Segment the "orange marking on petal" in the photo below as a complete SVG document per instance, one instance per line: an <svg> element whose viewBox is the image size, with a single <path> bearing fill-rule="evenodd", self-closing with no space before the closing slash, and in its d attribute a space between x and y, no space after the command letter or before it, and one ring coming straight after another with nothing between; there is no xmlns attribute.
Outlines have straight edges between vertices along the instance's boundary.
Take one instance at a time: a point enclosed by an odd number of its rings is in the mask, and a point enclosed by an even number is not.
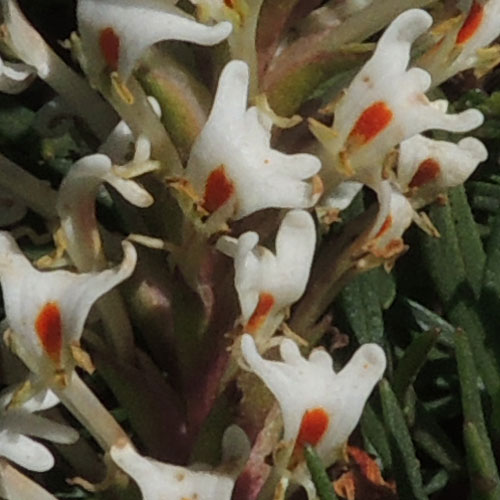
<svg viewBox="0 0 500 500"><path fill-rule="evenodd" d="M43 306L38 315L35 322L35 330L46 353L55 362L59 364L62 347L62 326L61 313L58 304L54 302L49 302Z"/></svg>
<svg viewBox="0 0 500 500"><path fill-rule="evenodd" d="M228 7L232 9L234 8L234 0L224 0L224 4Z"/></svg>
<svg viewBox="0 0 500 500"><path fill-rule="evenodd" d="M393 221L392 215L388 215L384 221L380 229L375 236L375 238L378 238L382 236L389 230L392 225Z"/></svg>
<svg viewBox="0 0 500 500"><path fill-rule="evenodd" d="M120 46L120 39L116 33L111 27L107 27L100 32L99 43L101 51L105 59L107 64L112 71L117 71L118 67Z"/></svg>
<svg viewBox="0 0 500 500"><path fill-rule="evenodd" d="M221 165L213 171L212 171L207 180L205 188L205 192L203 208L209 212L213 212L226 203L234 193L234 184L226 174L224 165Z"/></svg>
<svg viewBox="0 0 500 500"><path fill-rule="evenodd" d="M439 162L432 158L428 158L421 163L418 167L416 172L412 178L409 184L409 188L417 188L422 186L432 181L437 178L440 172L441 168Z"/></svg>
<svg viewBox="0 0 500 500"><path fill-rule="evenodd" d="M315 446L323 436L328 428L330 421L328 413L323 408L319 407L306 411L302 419L300 428L296 443L296 446L301 447L308 444Z"/></svg>
<svg viewBox="0 0 500 500"><path fill-rule="evenodd" d="M355 144L364 145L372 140L389 125L393 118L393 112L384 101L377 101L366 109L363 112L356 122L352 130L349 135L349 140L354 140Z"/></svg>
<svg viewBox="0 0 500 500"><path fill-rule="evenodd" d="M262 325L268 316L271 310L275 303L275 300L272 294L264 292L259 295L259 300L254 312L248 321L245 329L250 333L255 333Z"/></svg>
<svg viewBox="0 0 500 500"><path fill-rule="evenodd" d="M456 44L462 44L466 42L476 33L480 26L482 22L484 15L484 6L477 1L475 1L472 6L467 17L458 34L456 40Z"/></svg>

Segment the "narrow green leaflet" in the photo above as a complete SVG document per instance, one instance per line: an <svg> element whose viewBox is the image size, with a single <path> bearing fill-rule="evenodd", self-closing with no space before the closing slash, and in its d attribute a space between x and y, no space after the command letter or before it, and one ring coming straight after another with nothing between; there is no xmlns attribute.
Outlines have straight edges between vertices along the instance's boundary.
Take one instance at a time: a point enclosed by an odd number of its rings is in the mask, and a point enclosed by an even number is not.
<svg viewBox="0 0 500 500"><path fill-rule="evenodd" d="M425 500L428 498L424 490L422 476L420 470L420 464L416 456L409 429L408 429L403 412L392 389L388 381L384 379L379 386L385 425L389 438L391 448L394 473L396 478L398 494L401 500Z"/></svg>
<svg viewBox="0 0 500 500"><path fill-rule="evenodd" d="M339 302L346 316L350 326L354 332L359 343L375 342L381 344L384 342L384 326L380 294L380 269L373 270L359 275L350 283L344 287L339 297Z"/></svg>
<svg viewBox="0 0 500 500"><path fill-rule="evenodd" d="M314 449L310 446L305 446L305 456L308 468L317 491L320 500L337 500L338 498L335 492L332 484L320 459L317 455Z"/></svg>
<svg viewBox="0 0 500 500"><path fill-rule="evenodd" d="M400 401L402 400L407 390L417 376L421 368L424 364L430 351L435 344L439 336L440 332L436 329L432 329L417 336L406 350L403 356L399 361L394 374L393 385L393 390Z"/></svg>
<svg viewBox="0 0 500 500"><path fill-rule="evenodd" d="M467 454L467 461L471 483L472 499L477 500L492 500L500 498L500 480L487 430L485 424L478 383L478 375L471 351L470 341L465 331L457 331L456 336L456 356L461 385L463 411L464 415L464 438Z"/></svg>

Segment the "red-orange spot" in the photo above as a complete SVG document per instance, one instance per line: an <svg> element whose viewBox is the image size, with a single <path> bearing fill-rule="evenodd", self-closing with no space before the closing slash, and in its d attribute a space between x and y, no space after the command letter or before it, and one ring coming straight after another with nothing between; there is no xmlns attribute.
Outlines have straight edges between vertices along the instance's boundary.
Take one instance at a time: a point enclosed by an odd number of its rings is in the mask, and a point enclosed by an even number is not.
<svg viewBox="0 0 500 500"><path fill-rule="evenodd" d="M299 433L297 438L296 445L298 447L302 447L308 444L315 446L323 436L328 428L329 424L329 416L323 408L319 407L306 411L302 419Z"/></svg>
<svg viewBox="0 0 500 500"><path fill-rule="evenodd" d="M432 181L438 177L440 172L440 166L439 162L432 158L428 158L421 163L418 167L416 172L410 182L409 185L410 188L417 188L422 186Z"/></svg>
<svg viewBox="0 0 500 500"><path fill-rule="evenodd" d="M118 36L115 32L112 27L107 27L100 32L99 43L101 51L105 59L107 64L112 71L116 71L118 68L120 45L120 40Z"/></svg>
<svg viewBox="0 0 500 500"><path fill-rule="evenodd" d="M349 140L354 141L356 145L362 145L367 143L374 139L377 135L387 127L393 118L393 113L384 101L378 101L373 104L363 111L361 115L358 119L349 135Z"/></svg>
<svg viewBox="0 0 500 500"><path fill-rule="evenodd" d="M234 184L226 174L224 165L221 165L213 171L209 176L206 183L203 208L209 212L213 212L225 204L234 193Z"/></svg>
<svg viewBox="0 0 500 500"><path fill-rule="evenodd" d="M247 323L245 330L250 333L255 333L262 325L266 319L275 303L275 300L272 294L264 292L259 295L259 300L254 312Z"/></svg>
<svg viewBox="0 0 500 500"><path fill-rule="evenodd" d="M475 1L472 6L467 17L458 34L456 40L456 44L462 44L468 41L476 32L480 26L482 22L484 15L484 6L477 1Z"/></svg>
<svg viewBox="0 0 500 500"><path fill-rule="evenodd" d="M225 5L230 8L234 8L234 0L224 0Z"/></svg>
<svg viewBox="0 0 500 500"><path fill-rule="evenodd" d="M60 310L58 304L54 302L49 302L43 306L38 315L35 322L35 330L46 353L55 362L59 364L62 346L62 323Z"/></svg>
<svg viewBox="0 0 500 500"><path fill-rule="evenodd" d="M375 238L378 238L382 236L389 230L392 225L393 221L392 215L388 215L384 221L380 229L375 236Z"/></svg>

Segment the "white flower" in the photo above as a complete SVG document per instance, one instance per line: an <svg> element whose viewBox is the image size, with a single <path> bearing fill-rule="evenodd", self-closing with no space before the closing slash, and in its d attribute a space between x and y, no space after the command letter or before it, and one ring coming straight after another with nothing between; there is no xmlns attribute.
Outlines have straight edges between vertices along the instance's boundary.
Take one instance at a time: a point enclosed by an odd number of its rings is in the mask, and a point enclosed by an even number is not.
<svg viewBox="0 0 500 500"><path fill-rule="evenodd" d="M368 229L367 234L363 234L356 240L363 243L361 253L368 251L374 257L390 264L397 257L407 250L402 238L403 234L417 216L412 206L406 197L388 181L383 181L380 185L378 193L379 209L377 216L372 226Z"/></svg>
<svg viewBox="0 0 500 500"><path fill-rule="evenodd" d="M68 252L78 268L87 271L102 268L103 264L100 239L95 212L95 200L99 190L104 183L108 183L115 189L128 201L137 207L147 207L153 203L153 199L147 191L134 181L121 177L119 167L114 167L109 157L102 154L94 154L82 158L74 164L61 184L58 194L57 209L66 241ZM138 141L139 147L136 151L135 160L137 164L143 164L149 162L149 141L145 142ZM93 252L92 258L89 259L89 252Z"/></svg>
<svg viewBox="0 0 500 500"><path fill-rule="evenodd" d="M496 46L485 48L490 44L500 35L500 0L490 0L483 2L474 0L467 15L463 17L463 22L459 25L451 22L448 32L428 51L418 60L418 64L426 69L431 73L434 85L437 85L459 72L473 68L479 69L482 75L484 69L488 70L497 65L500 60L500 48Z"/></svg>
<svg viewBox="0 0 500 500"><path fill-rule="evenodd" d="M60 400L49 390L42 390L20 406L8 407L18 387L16 387L7 390L0 397L0 455L21 466L32 471L41 472L51 469L54 464L54 458L46 447L26 436L31 436L62 444L72 444L78 439L78 433L73 429L69 427L32 414L37 411L45 410L58 404Z"/></svg>
<svg viewBox="0 0 500 500"><path fill-rule="evenodd" d="M130 443L119 443L111 448L110 453L112 460L136 481L143 495L143 500L184 500L188 499L205 500L230 500L234 484L234 478L221 474L206 472L196 472L183 467L164 463L142 456L135 451Z"/></svg>
<svg viewBox="0 0 500 500"><path fill-rule="evenodd" d="M361 415L364 405L375 385L382 376L386 366L386 359L382 348L375 344L366 344L360 347L340 372L336 373L333 369L331 356L322 349L314 349L307 360L302 356L296 344L291 339L283 339L280 345L280 353L283 361L272 361L263 359L257 351L253 338L246 333L242 339L242 353L251 370L265 383L279 403L283 417L285 442L295 445L295 450L299 450L307 444L313 445L326 467L335 462L340 456L349 436L356 426Z"/></svg>
<svg viewBox="0 0 500 500"><path fill-rule="evenodd" d="M0 277L7 320L12 333L13 348L31 371L49 382L66 375L74 366L72 347L78 346L84 324L90 309L96 300L130 276L135 268L136 252L133 246L128 242L123 242L124 258L120 266L100 272L78 274L62 270L42 272L35 269L20 250L15 241L7 232L0 232Z"/></svg>
<svg viewBox="0 0 500 500"><path fill-rule="evenodd" d="M0 57L0 92L11 94L16 94L21 92L28 87L36 76L36 70L32 67L23 63L13 63L5 61Z"/></svg>
<svg viewBox="0 0 500 500"><path fill-rule="evenodd" d="M314 121L310 122L312 131L326 149L333 169L332 178L340 173L344 178L365 183L376 189L381 180L384 158L401 141L423 131L431 129L442 129L455 132L464 132L479 126L484 119L478 110L469 110L453 115L447 114L442 102L430 102L425 95L431 84L430 74L419 68L407 69L412 42L432 24L432 17L423 10L413 9L403 13L394 20L382 36L372 57L357 75L335 108L333 129ZM329 174L327 170L324 175L328 184Z"/></svg>
<svg viewBox="0 0 500 500"><path fill-rule="evenodd" d="M129 77L137 62L147 48L160 41L169 40L188 41L203 45L214 45L225 39L230 33L232 28L230 23L220 23L214 26L208 26L198 23L189 15L175 6L176 1L150 0L122 0L118 2L111 0L79 0L77 10L78 24L87 65L87 70L91 77L96 77L105 69L118 72L123 81Z"/></svg>
<svg viewBox="0 0 500 500"><path fill-rule="evenodd" d="M262 209L271 207L286 208L310 208L320 196L312 182L303 182L313 176L320 170L320 161L315 157L308 154L288 155L275 150L270 147L272 121L266 116L260 115L256 107L247 108L247 96L249 76L247 64L236 60L228 63L221 74L213 106L209 118L193 146L186 170L185 175L202 199L204 208L210 213L222 208L230 207L230 215L238 219Z"/></svg>
<svg viewBox="0 0 500 500"><path fill-rule="evenodd" d="M400 144L397 171L397 181L402 191L406 193L413 207L419 209L435 200L440 194L444 194L448 188L460 185L473 173L479 163L486 160L488 155L487 149L479 140L469 137L463 139L456 144L445 141L436 141L420 135L416 135Z"/></svg>
<svg viewBox="0 0 500 500"><path fill-rule="evenodd" d="M63 99L71 112L83 118L96 137L102 138L107 135L116 122L116 115L95 91L91 89L86 81L66 65L63 61L42 38L25 17L16 0L2 0L0 5L2 12L4 24L3 40L17 57L36 71L37 75L53 88L58 95Z"/></svg>
<svg viewBox="0 0 500 500"><path fill-rule="evenodd" d="M251 333L274 330L282 320L288 307L300 298L304 292L308 279L316 242L316 234L314 222L310 214L300 210L288 211L284 218L277 233L275 243L276 255L266 248L257 245L260 237L254 232L246 232L237 239L225 236L221 237L217 244L217 249L234 258L235 272L235 286L238 294L245 330Z"/></svg>

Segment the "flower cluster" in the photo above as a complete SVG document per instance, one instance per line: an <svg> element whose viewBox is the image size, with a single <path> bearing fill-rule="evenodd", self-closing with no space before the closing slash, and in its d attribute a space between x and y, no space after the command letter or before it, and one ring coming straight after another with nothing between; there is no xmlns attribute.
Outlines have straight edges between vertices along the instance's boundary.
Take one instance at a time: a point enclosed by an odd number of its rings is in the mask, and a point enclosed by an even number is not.
<svg viewBox="0 0 500 500"><path fill-rule="evenodd" d="M261 490L283 499L290 479L304 486L311 500L317 494L304 451L312 447L324 468L346 460L346 445L376 384L383 378L387 363L385 345L361 344L342 367L326 335L322 347L313 347L323 332L332 330L324 314L345 277L382 264L388 269L407 248L402 236L413 221L435 237L437 232L421 209L437 200L444 201L448 189L462 184L488 156L485 146L473 136L451 142L451 134L468 133L483 124L483 114L475 109L449 113L446 99L431 100L426 94L434 86L466 69L484 72L500 61L499 47L487 47L500 33L500 0L473 1L469 9L429 33L434 18L425 10L409 9L387 23L372 55L326 109L334 112L330 125L315 111L304 123L301 117L283 118L274 112L265 74L294 72L297 59L284 72L280 62L294 43L291 35L280 40L269 29L269 17L260 22L272 2L236 0L191 0L191 9L175 0L77 0L77 32L69 43L86 78L67 66L28 22L16 0L2 0L3 42L0 63L0 92L20 93L40 77L58 96L38 111L38 131L46 141L53 136L83 144L56 190L0 154L0 200L5 207L0 231L0 277L5 315L5 343L26 365L18 384L8 387L0 400L0 495L13 500L24 490L26 500L54 497L9 463L34 471L47 471L55 465L54 456L31 436L66 445L78 440L77 430L34 413L63 404L104 450L108 474L99 485L79 478L73 482L94 490L111 485L126 489L125 474L136 482L145 500L230 499L247 476L260 471L252 500ZM329 227L365 186L377 194L376 212L366 211L364 228L357 228L330 254L321 251L337 229ZM115 418L80 377L79 369L98 373L125 412L144 457ZM317 36L372 7L372 2L347 2L332 23L321 24ZM186 465L188 459L217 462L200 448L214 434L223 456L219 466ZM41 259L30 224L44 227L44 244L52 244ZM213 428L219 410L225 421L237 414L241 427ZM199 76L219 74L213 100ZM264 417L248 409L251 396L262 399ZM311 14L302 29L315 33L315 16ZM427 32L416 61L411 52ZM176 456L163 444L177 440ZM339 280L325 284L332 268ZM241 387L241 400L234 402L235 385ZM450 141L433 139L435 129ZM259 64L258 56L271 58L268 65ZM192 56L189 64L180 61L187 52ZM293 21L292 11L280 30ZM297 88L306 82L295 74ZM314 99L300 110L305 115ZM86 452L100 460L91 446ZM260 29L268 35L256 41ZM281 99L289 88L284 80Z"/></svg>

